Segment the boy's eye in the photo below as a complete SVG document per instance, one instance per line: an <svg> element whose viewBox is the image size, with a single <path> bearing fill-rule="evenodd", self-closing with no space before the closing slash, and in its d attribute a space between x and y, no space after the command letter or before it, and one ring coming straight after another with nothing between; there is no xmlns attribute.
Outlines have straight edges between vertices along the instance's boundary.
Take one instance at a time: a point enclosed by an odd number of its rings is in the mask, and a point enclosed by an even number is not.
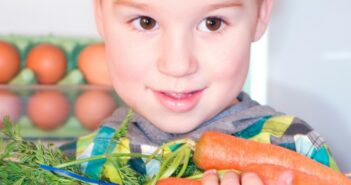
<svg viewBox="0 0 351 185"><path fill-rule="evenodd" d="M219 18L215 17L209 17L201 21L198 27L198 28L200 31L209 32L214 32L220 30L222 27L223 20Z"/></svg>
<svg viewBox="0 0 351 185"><path fill-rule="evenodd" d="M158 27L157 22L153 19L149 17L145 16L142 16L137 18L132 21L133 26L139 30L152 30Z"/></svg>

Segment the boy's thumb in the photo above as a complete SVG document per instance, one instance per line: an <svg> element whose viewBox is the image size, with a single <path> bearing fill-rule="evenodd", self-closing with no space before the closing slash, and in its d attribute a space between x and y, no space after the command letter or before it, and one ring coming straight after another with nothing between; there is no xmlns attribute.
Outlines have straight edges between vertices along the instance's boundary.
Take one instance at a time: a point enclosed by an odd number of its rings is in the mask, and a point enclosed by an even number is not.
<svg viewBox="0 0 351 185"><path fill-rule="evenodd" d="M293 185L294 175L292 171L286 171L284 172L279 176L276 184L279 185Z"/></svg>

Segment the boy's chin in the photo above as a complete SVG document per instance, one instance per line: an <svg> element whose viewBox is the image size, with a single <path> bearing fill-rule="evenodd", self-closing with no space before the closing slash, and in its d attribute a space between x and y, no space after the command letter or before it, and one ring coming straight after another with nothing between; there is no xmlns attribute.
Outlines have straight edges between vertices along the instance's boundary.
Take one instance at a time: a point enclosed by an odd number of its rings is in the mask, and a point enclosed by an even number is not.
<svg viewBox="0 0 351 185"><path fill-rule="evenodd" d="M159 126L158 128L167 133L174 134L185 134L190 132L196 128L189 128L191 129L183 128L176 128L162 127L160 128ZM158 126L156 125L155 125L156 127Z"/></svg>
<svg viewBox="0 0 351 185"><path fill-rule="evenodd" d="M170 122L169 121L165 124L166 123L161 121L159 122L154 122L154 126L165 132L173 134L185 134L190 132L197 128L202 122L203 121L195 120L188 120L176 121L174 120Z"/></svg>

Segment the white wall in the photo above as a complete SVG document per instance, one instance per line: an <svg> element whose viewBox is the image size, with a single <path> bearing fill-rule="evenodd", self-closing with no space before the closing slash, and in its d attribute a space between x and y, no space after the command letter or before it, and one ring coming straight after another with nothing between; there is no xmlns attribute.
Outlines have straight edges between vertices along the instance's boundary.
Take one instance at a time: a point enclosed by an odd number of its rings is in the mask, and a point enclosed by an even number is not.
<svg viewBox="0 0 351 185"><path fill-rule="evenodd" d="M51 33L57 35L82 36L93 37L97 37L94 20L92 12L92 0L0 0L0 34L16 33L17 34L21 33L26 34L47 34Z"/></svg>
<svg viewBox="0 0 351 185"><path fill-rule="evenodd" d="M351 93L351 17L351 0L279 0L271 24L269 35L268 90L267 103L281 111L296 115L302 118L311 124L327 141L333 154L341 168L345 171L351 172Z"/></svg>

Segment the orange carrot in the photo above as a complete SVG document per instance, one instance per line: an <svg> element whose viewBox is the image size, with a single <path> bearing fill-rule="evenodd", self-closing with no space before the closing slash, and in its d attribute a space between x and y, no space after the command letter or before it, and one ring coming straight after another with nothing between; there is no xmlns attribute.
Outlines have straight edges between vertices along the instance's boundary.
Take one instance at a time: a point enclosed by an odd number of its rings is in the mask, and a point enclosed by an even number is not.
<svg viewBox="0 0 351 185"><path fill-rule="evenodd" d="M194 159L195 164L200 168L206 170L211 169L215 169L219 170L224 169L234 169L242 171L252 171L257 172L261 171L252 167L253 164L269 164L274 165L311 175L321 180L321 182L326 182L330 184L343 185L351 185L351 181L344 175L330 168L308 158L298 153L275 145L260 143L235 137L230 135L214 132L205 132L195 146ZM298 179L302 179L302 177L297 177Z"/></svg>
<svg viewBox="0 0 351 185"><path fill-rule="evenodd" d="M201 185L201 181L188 179L174 177L170 177L168 178L162 179L157 182L157 185Z"/></svg>

